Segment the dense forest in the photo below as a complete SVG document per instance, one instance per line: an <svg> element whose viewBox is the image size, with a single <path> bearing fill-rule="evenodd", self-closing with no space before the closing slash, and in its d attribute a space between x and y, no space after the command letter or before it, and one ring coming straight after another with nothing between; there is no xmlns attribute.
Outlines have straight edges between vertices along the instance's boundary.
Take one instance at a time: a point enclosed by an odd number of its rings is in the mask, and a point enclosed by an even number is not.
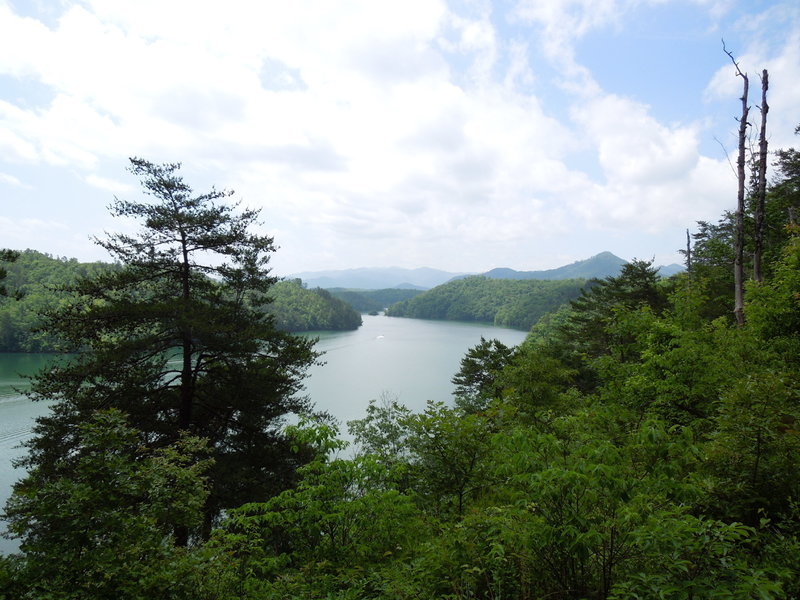
<svg viewBox="0 0 800 600"><path fill-rule="evenodd" d="M389 397L372 402L364 417L346 424L354 443L349 449L330 419L284 402L312 355L268 327L242 333L233 347L213 332L255 318L236 303L224 303L225 312L205 330L203 307L221 301L214 290L194 280L200 320L193 323L186 347L206 370L171 385L162 371L148 369L153 356L144 346L153 328L184 337L191 312L174 321L171 315L189 305L176 302L155 314L144 310L130 293L90 306L63 308L76 321L49 320L55 334L91 344L92 352L81 365L40 375L33 395L61 398L52 416L39 424L25 464L30 474L16 486L5 512L11 534L21 540L21 553L0 559L0 598L393 599L763 599L800 597L800 378L800 229L793 216L800 205L800 151L778 151L775 178L767 191L762 236L763 280L746 284L743 325L733 319L734 214L725 214L717 224L701 223L687 251L687 272L663 279L649 261L633 261L538 323L517 349L486 339L467 353L453 379L457 391L453 405L433 404L416 414ZM751 274L755 201L745 204L745 273ZM196 403L180 434L171 403L185 397ZM248 333L276 341L250 363ZM120 290L139 273L133 264L108 280ZM233 293L249 271L245 252L241 271L231 272L226 284ZM187 281L177 269L147 295ZM294 425L269 419L288 410L301 416ZM243 371L258 379L252 386L239 376ZM151 167L147 176L172 176ZM269 239L250 242L268 250ZM266 390L271 403L255 402ZM261 430L275 437L251 438Z"/></svg>
<svg viewBox="0 0 800 600"><path fill-rule="evenodd" d="M5 286L14 293L12 297L0 298L0 352L50 352L57 351L57 341L51 333L40 329L43 314L58 305L66 295L60 289L74 282L77 278L90 276L114 267L110 264L101 262L81 263L75 259L57 258L32 250L26 250L17 253L15 260L6 265Z"/></svg>
<svg viewBox="0 0 800 600"><path fill-rule="evenodd" d="M32 250L17 252L16 260L7 264L5 286L14 292L14 298L0 298L0 352L55 352L59 350L58 340L51 333L41 328L43 315L66 302L69 294L68 288L79 278L116 268L113 264L103 262L81 263L74 259L54 257ZM356 329L361 323L357 312L322 290L307 290L293 282L278 282L272 289L273 303L266 306L266 310L275 316L279 328L289 331Z"/></svg>
<svg viewBox="0 0 800 600"><path fill-rule="evenodd" d="M281 281L272 286L269 296L274 300L266 309L275 317L278 328L288 331L345 330L357 329L362 322L359 312L343 300L320 288L306 289L299 279Z"/></svg>
<svg viewBox="0 0 800 600"><path fill-rule="evenodd" d="M390 306L387 315L413 318L487 322L500 326L527 330L542 316L578 296L586 282L580 279L573 279L556 281L493 279L482 276L471 276L461 279L457 279L436 287L408 300Z"/></svg>

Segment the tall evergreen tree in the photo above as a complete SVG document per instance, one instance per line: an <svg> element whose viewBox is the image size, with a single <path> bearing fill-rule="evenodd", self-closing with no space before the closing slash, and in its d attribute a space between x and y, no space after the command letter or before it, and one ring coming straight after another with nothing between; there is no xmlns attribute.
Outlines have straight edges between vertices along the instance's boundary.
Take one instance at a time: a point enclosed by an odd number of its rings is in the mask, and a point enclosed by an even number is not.
<svg viewBox="0 0 800 600"><path fill-rule="evenodd" d="M21 462L42 477L57 477L71 469L79 426L98 408L117 408L128 414L131 425L141 431L147 447L165 446L177 440L182 430L207 439L215 463L209 474L211 491L206 508L208 524L220 510L277 493L291 481L303 454L294 452L280 429L285 415L310 410L308 399L298 395L305 370L316 359L311 342L277 330L265 307L268 291L275 280L266 266L274 247L272 238L251 232L258 223L258 211L244 210L223 203L233 192L214 190L196 196L179 174L180 164L157 165L141 159L131 159L130 171L139 177L149 201L115 201L110 208L113 216L135 218L143 227L137 235L112 234L98 241L123 267L79 280L72 288L75 300L47 315L45 327L79 354L62 367L40 373L33 380L30 395L33 400L55 400L51 413L38 421L28 457Z"/></svg>

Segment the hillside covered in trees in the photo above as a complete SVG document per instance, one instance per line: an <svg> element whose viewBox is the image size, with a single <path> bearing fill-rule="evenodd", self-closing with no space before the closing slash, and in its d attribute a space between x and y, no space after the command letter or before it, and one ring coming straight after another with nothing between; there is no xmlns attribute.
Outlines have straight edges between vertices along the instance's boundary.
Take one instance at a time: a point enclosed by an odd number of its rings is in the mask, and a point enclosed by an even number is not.
<svg viewBox="0 0 800 600"><path fill-rule="evenodd" d="M66 301L68 294L65 288L71 286L78 278L97 274L117 268L113 264L100 262L82 263L74 259L55 257L32 250L20 251L16 260L6 265L7 274L4 285L12 292L11 297L0 297L0 352L54 352L60 350L57 341L50 332L40 329L43 314L58 307ZM274 302L266 308L274 315L280 328L289 331L326 330L344 330L357 328L361 322L357 312L322 290L307 290L292 282L280 282L273 287Z"/></svg>
<svg viewBox="0 0 800 600"><path fill-rule="evenodd" d="M528 330L539 318L579 295L585 280L569 280L553 281L531 280L493 279L481 276L471 276L448 282L413 298L390 306L386 314L390 316L467 321L487 322L495 325Z"/></svg>
<svg viewBox="0 0 800 600"><path fill-rule="evenodd" d="M57 341L50 332L40 330L43 314L59 305L66 295L60 288L73 284L79 277L91 276L114 268L111 264L102 262L82 263L74 259L53 257L33 250L20 251L14 262L6 264L7 276L4 284L12 292L14 297L0 298L0 352L52 352L58 349Z"/></svg>
<svg viewBox="0 0 800 600"><path fill-rule="evenodd" d="M270 289L270 296L273 301L266 310L275 317L278 328L292 332L323 330L346 330L357 329L362 322L359 312L343 300L320 288L306 289L299 279L279 281Z"/></svg>

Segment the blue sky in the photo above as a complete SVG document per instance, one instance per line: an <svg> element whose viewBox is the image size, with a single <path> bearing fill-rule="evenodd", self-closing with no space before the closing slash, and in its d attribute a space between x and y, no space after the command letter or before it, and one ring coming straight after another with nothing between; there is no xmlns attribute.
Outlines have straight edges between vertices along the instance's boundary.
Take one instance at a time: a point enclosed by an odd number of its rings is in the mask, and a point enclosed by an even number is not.
<svg viewBox="0 0 800 600"><path fill-rule="evenodd" d="M276 274L366 266L434 267L454 271L481 271L503 266L526 270L551 268L609 250L626 259L654 257L659 264L681 261L677 252L697 220L715 220L735 203L735 179L723 149L734 152L741 84L721 46L722 37L751 77L751 106L758 103L760 69L770 69L770 148L798 145L793 131L800 119L800 8L795 1L670 0L403 0L191 2L187 0L0 0L0 247L31 248L84 261L108 258L90 239L107 231L132 231L134 224L109 218L106 207L114 197L139 198L138 183L126 170L128 156L182 163L185 179L200 193L213 185L234 190L244 206L262 209L263 229L281 246L272 261Z"/></svg>

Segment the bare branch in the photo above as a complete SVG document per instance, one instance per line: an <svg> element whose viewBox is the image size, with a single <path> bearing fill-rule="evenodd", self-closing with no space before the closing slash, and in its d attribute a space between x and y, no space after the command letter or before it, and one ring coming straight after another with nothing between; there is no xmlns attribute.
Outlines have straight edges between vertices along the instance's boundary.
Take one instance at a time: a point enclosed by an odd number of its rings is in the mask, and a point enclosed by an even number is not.
<svg viewBox="0 0 800 600"><path fill-rule="evenodd" d="M723 50L726 55L728 55L731 60L737 71L737 76L740 76L744 78L748 78L746 74L742 72L737 61L735 59L731 51L728 50L725 44L724 37L722 40Z"/></svg>
<svg viewBox="0 0 800 600"><path fill-rule="evenodd" d="M729 153L723 143L714 135L714 140L719 144L723 151L725 155L727 161L735 177L737 173L736 169L732 162L730 158Z"/></svg>

